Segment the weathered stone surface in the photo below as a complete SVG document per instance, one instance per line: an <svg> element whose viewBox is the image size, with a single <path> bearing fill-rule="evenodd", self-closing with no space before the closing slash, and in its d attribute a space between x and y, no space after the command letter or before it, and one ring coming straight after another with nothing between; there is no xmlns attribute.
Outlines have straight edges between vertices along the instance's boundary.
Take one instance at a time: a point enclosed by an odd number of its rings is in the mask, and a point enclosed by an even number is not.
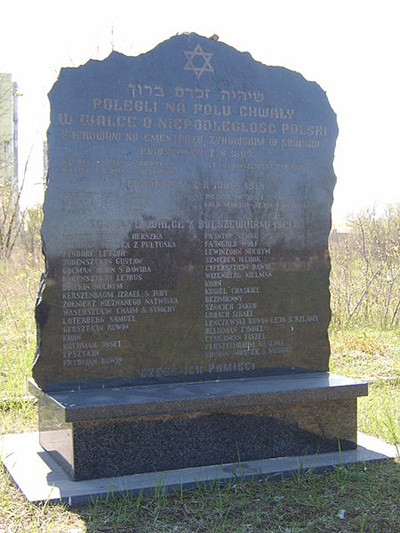
<svg viewBox="0 0 400 533"><path fill-rule="evenodd" d="M321 87L286 69L266 66L224 44L192 34L174 36L148 53L130 58L114 52L105 61L90 61L81 67L63 69L51 92L51 125L49 131L49 181L46 195L43 234L48 272L37 309L39 341L33 376L43 390L233 378L328 369L329 347L327 328L330 319L328 239L334 177L332 164L337 131L336 118Z"/></svg>

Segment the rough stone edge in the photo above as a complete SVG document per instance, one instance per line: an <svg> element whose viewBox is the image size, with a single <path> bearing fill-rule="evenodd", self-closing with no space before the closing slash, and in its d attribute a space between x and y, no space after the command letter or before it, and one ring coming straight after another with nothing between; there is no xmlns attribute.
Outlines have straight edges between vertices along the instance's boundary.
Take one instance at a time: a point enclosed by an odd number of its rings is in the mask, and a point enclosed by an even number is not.
<svg viewBox="0 0 400 533"><path fill-rule="evenodd" d="M357 450L337 452L301 457L286 457L252 461L241 463L201 467L155 473L140 474L78 482L71 481L58 464L39 445L37 433L0 435L0 453L3 464L22 493L29 502L37 504L45 502L52 503L64 502L70 505L81 505L98 500L103 500L127 494L150 494L162 490L172 492L184 488L197 487L202 484L223 483L233 479L258 479L264 477L281 479L282 475L288 477L301 470L327 471L335 466L356 463L391 459L399 457L399 449L373 437L359 433Z"/></svg>

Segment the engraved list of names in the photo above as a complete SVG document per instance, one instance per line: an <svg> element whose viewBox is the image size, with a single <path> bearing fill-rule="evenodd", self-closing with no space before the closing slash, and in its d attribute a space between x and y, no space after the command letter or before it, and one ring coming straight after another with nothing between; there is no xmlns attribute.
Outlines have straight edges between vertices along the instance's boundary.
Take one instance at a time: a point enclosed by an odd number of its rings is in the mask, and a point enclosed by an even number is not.
<svg viewBox="0 0 400 533"><path fill-rule="evenodd" d="M321 88L295 73L276 67L267 67L225 45L193 34L175 36L148 53L134 58L115 53L103 61L92 61L77 69L63 69L51 92L51 125L49 131L49 173L43 230L47 270L37 310L39 342L33 377L45 390L68 384L91 386L101 383L131 384L216 379L327 369L329 346L326 330L330 319L328 239L334 177L332 163L337 130L336 119Z"/></svg>

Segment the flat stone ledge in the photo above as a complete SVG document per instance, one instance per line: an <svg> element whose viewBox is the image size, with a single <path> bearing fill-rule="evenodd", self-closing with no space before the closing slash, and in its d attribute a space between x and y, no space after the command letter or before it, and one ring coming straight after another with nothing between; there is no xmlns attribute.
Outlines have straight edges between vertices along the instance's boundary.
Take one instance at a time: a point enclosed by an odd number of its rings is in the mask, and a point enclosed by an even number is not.
<svg viewBox="0 0 400 533"><path fill-rule="evenodd" d="M358 434L358 447L354 450L321 454L301 457L287 457L243 462L239 464L230 464L192 468L165 472L140 474L110 478L85 481L71 481L59 465L39 445L37 433L26 433L0 436L0 452L2 461L16 484L29 502L36 503L48 502L53 503L64 502L70 505L83 505L97 499L104 499L130 493L136 495L143 493L153 494L162 489L170 491L193 487L204 483L227 482L238 477L244 480L264 477L280 479L281 475L289 476L300 470L326 471L335 466L347 465L353 463L392 459L399 456L396 447L366 435Z"/></svg>
<svg viewBox="0 0 400 533"><path fill-rule="evenodd" d="M112 419L136 416L158 415L245 408L266 405L270 406L289 403L331 401L366 396L368 392L368 383L326 373L310 373L306 374L286 375L203 382L134 386L130 387L85 389L70 391L43 393L34 382L30 381L30 390L37 398L43 396L59 414L64 422L73 422L106 419Z"/></svg>

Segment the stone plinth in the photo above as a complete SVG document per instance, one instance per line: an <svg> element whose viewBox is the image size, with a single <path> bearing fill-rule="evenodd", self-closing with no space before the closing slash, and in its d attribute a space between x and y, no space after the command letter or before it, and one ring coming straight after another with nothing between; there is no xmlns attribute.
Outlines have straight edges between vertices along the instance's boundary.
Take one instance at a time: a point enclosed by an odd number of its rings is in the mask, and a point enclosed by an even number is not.
<svg viewBox="0 0 400 533"><path fill-rule="evenodd" d="M307 374L195 383L155 385L47 393L42 393L32 382L31 389L39 397L39 417L40 443L63 467L72 479L79 480L238 462L285 456L302 456L356 448L356 397L367 395L367 384L324 373Z"/></svg>

